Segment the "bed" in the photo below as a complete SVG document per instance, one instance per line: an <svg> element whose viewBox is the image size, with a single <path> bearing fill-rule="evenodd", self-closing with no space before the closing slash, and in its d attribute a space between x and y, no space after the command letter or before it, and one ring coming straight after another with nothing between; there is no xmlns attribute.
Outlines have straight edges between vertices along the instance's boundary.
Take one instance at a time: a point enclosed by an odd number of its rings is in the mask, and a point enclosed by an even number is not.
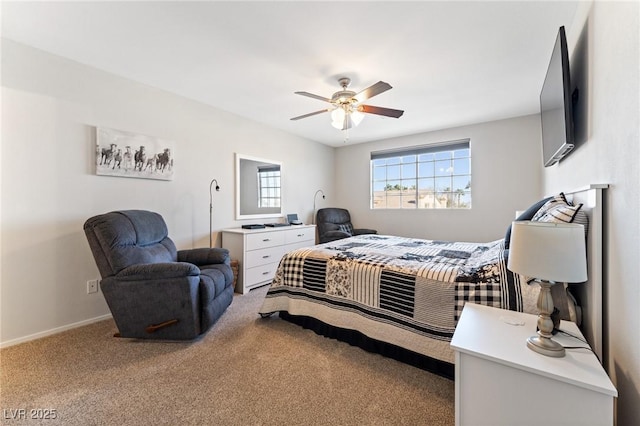
<svg viewBox="0 0 640 426"><path fill-rule="evenodd" d="M537 314L538 286L528 286L529 279L507 270L508 252L508 231L506 238L486 243L437 241L384 235L362 235L289 252L282 259L259 312L264 317L278 312L281 318L311 329L320 334L353 344L437 373L446 377L453 377L454 356L449 344L464 303L477 303L500 308ZM563 318L576 320L586 316L592 347L597 345L598 324L592 321L599 313L593 311L601 290L594 290L602 281L591 274L601 274L601 234L601 209L594 210L595 200L589 192L594 188L561 194L568 203L584 204L582 210L589 220L598 222L590 226L588 241L590 281L580 296L590 310L587 314L573 303L573 298L564 291L569 286L553 285L555 306L562 305ZM550 204L547 197L539 206Z"/></svg>

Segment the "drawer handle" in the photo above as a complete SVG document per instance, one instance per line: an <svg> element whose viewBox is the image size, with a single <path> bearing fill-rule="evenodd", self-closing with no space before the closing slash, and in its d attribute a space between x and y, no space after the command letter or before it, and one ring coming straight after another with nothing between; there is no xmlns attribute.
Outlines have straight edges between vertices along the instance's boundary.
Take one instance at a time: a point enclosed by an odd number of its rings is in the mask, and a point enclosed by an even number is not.
<svg viewBox="0 0 640 426"><path fill-rule="evenodd" d="M271 257L270 255L266 255L262 256L263 260L264 259Z"/></svg>
<svg viewBox="0 0 640 426"><path fill-rule="evenodd" d="M270 241L271 240L267 238L268 239L264 239L261 241L266 242Z"/></svg>
<svg viewBox="0 0 640 426"><path fill-rule="evenodd" d="M265 271L267 272L263 272L262 275L268 275L269 273L269 271Z"/></svg>
<svg viewBox="0 0 640 426"><path fill-rule="evenodd" d="M306 234L299 234L296 236L301 237L302 237Z"/></svg>

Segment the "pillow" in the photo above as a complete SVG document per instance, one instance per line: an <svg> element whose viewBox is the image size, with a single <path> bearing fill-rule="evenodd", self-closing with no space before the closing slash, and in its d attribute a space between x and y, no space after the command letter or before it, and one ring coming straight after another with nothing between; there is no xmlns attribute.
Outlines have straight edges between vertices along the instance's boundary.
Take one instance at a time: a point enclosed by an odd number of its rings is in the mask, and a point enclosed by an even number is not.
<svg viewBox="0 0 640 426"><path fill-rule="evenodd" d="M582 204L575 206L568 204L556 204L551 207L541 214L538 214L531 220L541 222L566 223L572 223L577 214L581 210Z"/></svg>
<svg viewBox="0 0 640 426"><path fill-rule="evenodd" d="M584 226L585 237L587 236L588 230L588 217L586 213L582 208L584 204L579 204L575 206L569 204L565 205L557 205L548 210L543 216L538 219L539 222L569 223L580 224Z"/></svg>
<svg viewBox="0 0 640 426"><path fill-rule="evenodd" d="M532 205L515 219L517 221L530 221L540 208L554 197L549 197L535 203ZM511 225L509 225L505 235L505 249L509 249L511 230Z"/></svg>
<svg viewBox="0 0 640 426"><path fill-rule="evenodd" d="M580 208L576 213L575 215L572 223L579 224L584 225L585 235L586 237L588 233L588 229L589 221L588 216L584 209Z"/></svg>
<svg viewBox="0 0 640 426"><path fill-rule="evenodd" d="M562 192L557 195L548 199L548 201L541 206L531 219L533 221L537 221L549 210L557 206L571 205L569 204L565 196Z"/></svg>
<svg viewBox="0 0 640 426"><path fill-rule="evenodd" d="M353 228L350 222L345 224L338 224L338 230L350 234L348 235L353 235Z"/></svg>

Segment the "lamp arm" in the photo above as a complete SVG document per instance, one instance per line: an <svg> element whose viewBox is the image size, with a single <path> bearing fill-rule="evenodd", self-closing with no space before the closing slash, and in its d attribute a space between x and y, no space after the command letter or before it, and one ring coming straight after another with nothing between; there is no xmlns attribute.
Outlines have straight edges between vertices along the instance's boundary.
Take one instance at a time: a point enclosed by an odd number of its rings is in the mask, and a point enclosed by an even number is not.
<svg viewBox="0 0 640 426"><path fill-rule="evenodd" d="M316 199L318 194L320 193L322 194L322 198L324 199L326 198L324 192L320 189L316 191L316 192L314 195L314 201L312 219L312 224L315 224L316 203Z"/></svg>
<svg viewBox="0 0 640 426"><path fill-rule="evenodd" d="M212 189L214 181L216 184L216 188L215 186L216 192L220 190L217 179L212 179L210 183L210 188L209 192L210 194L210 214L209 223L210 227L209 238L210 248L212 248L212 207L213 209L212 202Z"/></svg>

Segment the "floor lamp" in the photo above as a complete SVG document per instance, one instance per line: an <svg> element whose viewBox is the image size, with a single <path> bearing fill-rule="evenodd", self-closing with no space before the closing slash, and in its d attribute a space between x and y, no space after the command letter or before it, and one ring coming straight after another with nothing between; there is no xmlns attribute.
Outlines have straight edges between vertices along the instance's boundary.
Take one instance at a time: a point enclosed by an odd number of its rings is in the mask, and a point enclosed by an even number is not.
<svg viewBox="0 0 640 426"><path fill-rule="evenodd" d="M316 199L318 194L321 193L322 195L322 199L324 199L326 198L324 192L321 190L317 190L315 194L314 195L313 215L312 218L312 224L315 224L316 205Z"/></svg>
<svg viewBox="0 0 640 426"><path fill-rule="evenodd" d="M219 192L220 188L216 179L213 179L210 184L210 219L209 221L210 225L209 240L210 244L210 248L212 248L212 208L213 210L212 203L212 188L214 181L216 185L215 190Z"/></svg>

